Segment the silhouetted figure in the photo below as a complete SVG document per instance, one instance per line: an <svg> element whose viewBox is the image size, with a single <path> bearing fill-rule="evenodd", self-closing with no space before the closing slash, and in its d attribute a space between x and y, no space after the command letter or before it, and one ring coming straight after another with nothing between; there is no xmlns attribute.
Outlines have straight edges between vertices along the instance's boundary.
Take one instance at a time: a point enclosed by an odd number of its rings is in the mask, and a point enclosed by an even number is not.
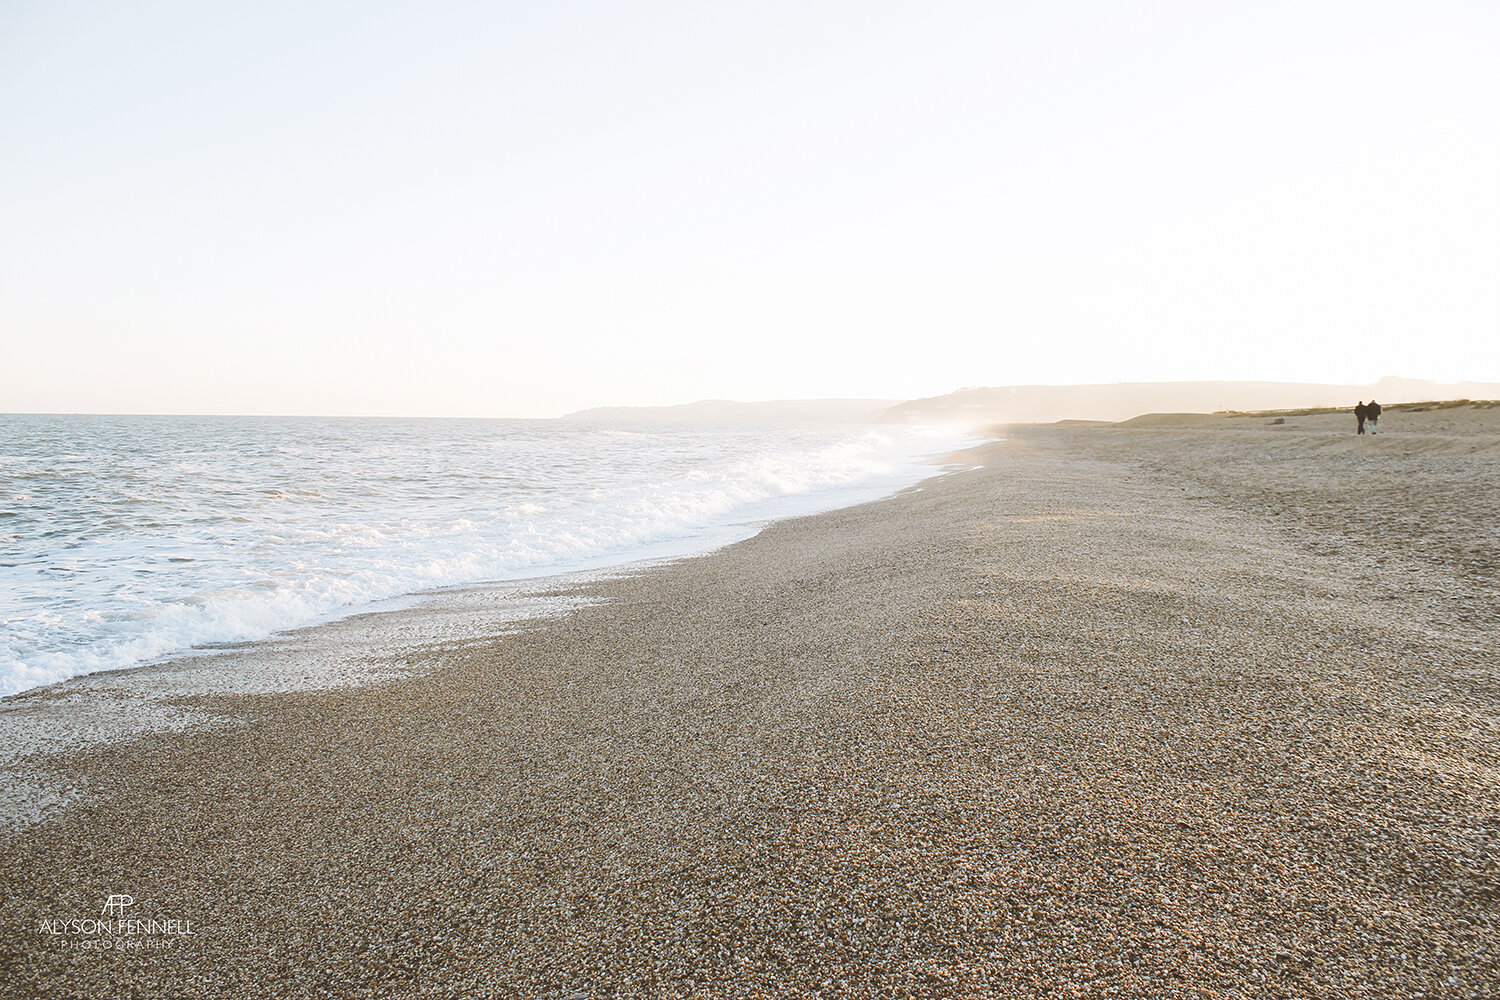
<svg viewBox="0 0 1500 1000"><path fill-rule="evenodd" d="M1357 421L1357 434L1365 434L1365 425L1368 415L1368 408L1364 402L1360 401L1353 410Z"/></svg>
<svg viewBox="0 0 1500 1000"><path fill-rule="evenodd" d="M1366 419L1369 425L1369 433L1373 434L1377 433L1377 423L1382 410L1381 405L1372 399L1366 406Z"/></svg>

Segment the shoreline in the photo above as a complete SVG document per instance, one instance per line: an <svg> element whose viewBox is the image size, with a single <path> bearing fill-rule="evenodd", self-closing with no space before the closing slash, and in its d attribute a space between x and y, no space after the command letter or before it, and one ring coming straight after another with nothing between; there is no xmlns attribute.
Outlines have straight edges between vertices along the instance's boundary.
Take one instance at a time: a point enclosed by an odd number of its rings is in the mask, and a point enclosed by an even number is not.
<svg viewBox="0 0 1500 1000"><path fill-rule="evenodd" d="M187 699L240 720L235 727L161 734L59 760L56 774L92 793L6 845L0 875L9 899L0 986L14 992L253 996L272 988L299 995L733 996L1104 995L1482 995L1496 990L1500 742L1493 529L1500 460L1494 417L1456 429L1447 413L1406 417L1369 441L1310 417L1293 427L1250 418L1169 418L1148 426L1015 427L1012 439L970 450L983 467L937 476L887 500L781 521L728 548L590 585L593 602L534 628L459 644L420 676L339 690ZM142 918L193 920L196 936L156 951L98 956L37 932L44 916L97 916L103 899L124 893Z"/></svg>
<svg viewBox="0 0 1500 1000"><path fill-rule="evenodd" d="M635 576L678 561L703 557L753 537L773 523L891 499L950 473L954 454L935 452L918 459L932 474L889 491L889 483L866 483L782 498L792 513L727 522L686 537L646 544L623 558L605 557L543 575L453 585L396 596L258 639L188 649L127 667L104 668L0 697L0 830L0 842L50 818L55 809L75 804L87 793L49 781L51 768L34 762L50 754L85 752L99 745L239 724L234 712L205 710L197 702L234 696L256 696L367 687L437 669L443 662L439 651L490 640L553 620L591 602L590 589L613 578Z"/></svg>
<svg viewBox="0 0 1500 1000"><path fill-rule="evenodd" d="M0 649L0 699L105 670L130 670L403 605L433 592L596 570L701 552L746 538L766 522L873 499L926 477L958 438L928 429L823 428L658 432L557 430L552 441L518 432L513 439L446 437L422 475L402 479L401 462L421 460L410 432L373 422L363 443L371 462L342 467L318 449L349 459L326 430L306 432L291 449L271 448L237 472L209 464L175 463L129 472L131 505L158 503L170 510L141 513L143 531L91 504L114 486L93 470L113 468L110 447L131 454L139 423L94 426L99 445L63 456L68 472L51 478L35 471L45 459L32 445L16 445L22 503L11 526L14 559L7 575L16 589ZM219 444L264 433L264 425L230 422L216 428L175 427L179 438L201 433ZM197 475L228 477L205 501L194 498L190 479ZM46 548L64 523L82 533L62 547Z"/></svg>
<svg viewBox="0 0 1500 1000"><path fill-rule="evenodd" d="M929 477L946 474L947 458L944 449L908 457L900 475L893 474L850 485L824 487L817 490L764 498L746 505L733 520L700 525L687 535L645 542L630 549L537 568L537 572L447 584L407 592L333 610L321 616L254 638L190 646L127 665L101 667L0 696L0 713L11 702L117 674L122 675L153 669L179 669L226 652L236 652L261 646L274 647L289 637L304 637L360 617L420 612L424 608L435 608L439 614L444 600L464 593L491 591L509 596L553 589L554 580L561 589L572 589L598 576L641 571L655 564L703 555L753 536L773 522L876 501L915 487ZM233 690L234 684L224 688L205 688L201 693ZM909 478L920 470L924 472L918 479ZM311 681L301 687L318 687Z"/></svg>

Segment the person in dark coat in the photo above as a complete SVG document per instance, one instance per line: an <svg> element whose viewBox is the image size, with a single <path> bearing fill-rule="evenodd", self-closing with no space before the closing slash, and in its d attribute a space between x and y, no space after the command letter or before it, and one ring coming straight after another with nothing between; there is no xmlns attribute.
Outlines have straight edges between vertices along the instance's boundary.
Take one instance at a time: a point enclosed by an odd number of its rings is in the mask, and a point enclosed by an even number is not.
<svg viewBox="0 0 1500 1000"><path fill-rule="evenodd" d="M1353 410L1357 421L1357 434L1365 434L1365 424L1368 414L1368 408L1364 402L1360 401Z"/></svg>
<svg viewBox="0 0 1500 1000"><path fill-rule="evenodd" d="M1377 433L1377 423L1382 410L1380 404L1372 399L1366 406L1366 419L1369 425L1369 433L1373 434Z"/></svg>

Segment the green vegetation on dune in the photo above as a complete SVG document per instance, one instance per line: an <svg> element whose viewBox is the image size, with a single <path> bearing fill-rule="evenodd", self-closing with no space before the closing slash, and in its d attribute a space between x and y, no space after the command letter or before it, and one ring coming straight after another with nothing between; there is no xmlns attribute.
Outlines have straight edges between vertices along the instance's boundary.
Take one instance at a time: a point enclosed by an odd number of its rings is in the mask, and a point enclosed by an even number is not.
<svg viewBox="0 0 1500 1000"><path fill-rule="evenodd" d="M1500 400L1461 400L1427 401L1381 404L1383 411L1423 412L1429 410L1449 409L1467 406L1484 409L1500 406ZM1253 417L1304 416L1335 413L1352 413L1354 405L1338 407L1322 407L1244 411L1227 410L1216 411L1215 415L1231 417Z"/></svg>

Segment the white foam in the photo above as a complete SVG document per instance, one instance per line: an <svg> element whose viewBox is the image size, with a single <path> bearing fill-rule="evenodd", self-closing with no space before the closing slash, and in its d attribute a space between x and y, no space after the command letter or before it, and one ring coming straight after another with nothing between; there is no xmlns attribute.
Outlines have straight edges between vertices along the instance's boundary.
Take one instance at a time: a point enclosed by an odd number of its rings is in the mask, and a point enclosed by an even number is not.
<svg viewBox="0 0 1500 1000"><path fill-rule="evenodd" d="M17 441L0 441L9 461L1 477L17 510L0 524L14 538L0 547L0 611L7 623L0 635L0 694L17 692L87 672L139 665L199 646L247 641L351 613L392 597L444 587L576 571L707 548L748 536L755 523L884 496L933 471L922 459L960 442L912 429L594 430L532 422L186 420L164 427L180 439L176 448L142 449L142 425L121 418L55 418L50 440L75 436L96 448L82 453L75 439L56 460Z"/></svg>

